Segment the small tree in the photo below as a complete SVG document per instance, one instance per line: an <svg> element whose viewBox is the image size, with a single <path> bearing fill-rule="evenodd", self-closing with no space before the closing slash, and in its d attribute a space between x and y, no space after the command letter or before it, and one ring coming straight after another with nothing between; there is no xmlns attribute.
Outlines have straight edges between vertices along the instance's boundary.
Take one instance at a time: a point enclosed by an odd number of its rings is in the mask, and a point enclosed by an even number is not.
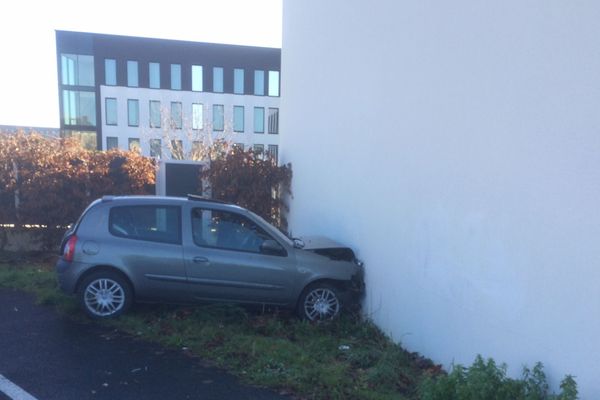
<svg viewBox="0 0 600 400"><path fill-rule="evenodd" d="M276 161L269 158L265 159L251 150L245 152L234 146L230 151L221 154L211 162L210 169L203 172L202 177L206 179L212 192L213 198L237 204L253 211L284 231L287 230L287 221L284 214L290 209L285 200L287 196L291 194L291 185L292 173L291 164L277 166Z"/></svg>

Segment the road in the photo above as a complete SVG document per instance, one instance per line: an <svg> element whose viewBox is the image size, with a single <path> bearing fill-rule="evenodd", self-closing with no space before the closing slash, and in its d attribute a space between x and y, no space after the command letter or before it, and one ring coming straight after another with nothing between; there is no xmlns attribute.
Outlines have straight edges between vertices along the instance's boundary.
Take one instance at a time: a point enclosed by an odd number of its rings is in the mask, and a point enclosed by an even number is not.
<svg viewBox="0 0 600 400"><path fill-rule="evenodd" d="M200 399L254 399L258 400L289 399L274 392L241 384L236 378L217 368L203 365L201 361L174 350L166 350L155 344L150 344L91 323L76 322L58 314L50 307L35 305L33 295L0 287L0 400L19 399L17 395L8 396L1 383L3 377L37 400L104 399Z"/></svg>

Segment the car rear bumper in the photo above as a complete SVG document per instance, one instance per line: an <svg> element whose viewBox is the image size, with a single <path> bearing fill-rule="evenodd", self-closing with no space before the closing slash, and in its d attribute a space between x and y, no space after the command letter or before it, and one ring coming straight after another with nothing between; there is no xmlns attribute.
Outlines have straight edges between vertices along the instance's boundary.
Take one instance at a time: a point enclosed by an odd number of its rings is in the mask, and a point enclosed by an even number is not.
<svg viewBox="0 0 600 400"><path fill-rule="evenodd" d="M70 294L74 293L76 288L77 278L75 271L76 269L72 263L66 261L61 258L57 262L55 267L58 279L60 289L64 292Z"/></svg>

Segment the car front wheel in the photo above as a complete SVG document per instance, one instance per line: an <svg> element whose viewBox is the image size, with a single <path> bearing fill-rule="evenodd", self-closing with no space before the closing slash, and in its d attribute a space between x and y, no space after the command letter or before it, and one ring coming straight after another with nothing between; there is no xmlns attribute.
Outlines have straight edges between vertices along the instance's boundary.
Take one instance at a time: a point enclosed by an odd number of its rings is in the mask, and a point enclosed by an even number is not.
<svg viewBox="0 0 600 400"><path fill-rule="evenodd" d="M306 288L300 297L298 304L298 313L301 318L312 321L329 320L336 318L339 314L341 309L341 304L338 289L331 285L324 283L315 283Z"/></svg>
<svg viewBox="0 0 600 400"><path fill-rule="evenodd" d="M115 317L125 312L131 306L133 294L129 283L119 274L109 271L99 271L85 278L80 287L79 294L81 305L89 316L93 318L103 319Z"/></svg>

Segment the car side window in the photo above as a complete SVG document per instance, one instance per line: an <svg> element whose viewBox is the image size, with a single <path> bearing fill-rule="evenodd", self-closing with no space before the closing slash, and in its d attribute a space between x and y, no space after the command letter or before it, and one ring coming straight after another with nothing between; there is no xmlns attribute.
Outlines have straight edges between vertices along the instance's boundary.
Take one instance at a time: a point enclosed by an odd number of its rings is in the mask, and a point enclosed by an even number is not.
<svg viewBox="0 0 600 400"><path fill-rule="evenodd" d="M149 205L142 205L138 206L124 206L112 207L109 214L109 230L112 235L120 237L133 239L176 244L181 244L181 235L180 208L175 206Z"/></svg>
<svg viewBox="0 0 600 400"><path fill-rule="evenodd" d="M192 211L192 226L194 243L198 246L257 253L261 253L261 247L265 241L269 240L276 243L270 235L254 222L242 215L230 212L217 210L194 208ZM281 247L282 252L286 251Z"/></svg>

